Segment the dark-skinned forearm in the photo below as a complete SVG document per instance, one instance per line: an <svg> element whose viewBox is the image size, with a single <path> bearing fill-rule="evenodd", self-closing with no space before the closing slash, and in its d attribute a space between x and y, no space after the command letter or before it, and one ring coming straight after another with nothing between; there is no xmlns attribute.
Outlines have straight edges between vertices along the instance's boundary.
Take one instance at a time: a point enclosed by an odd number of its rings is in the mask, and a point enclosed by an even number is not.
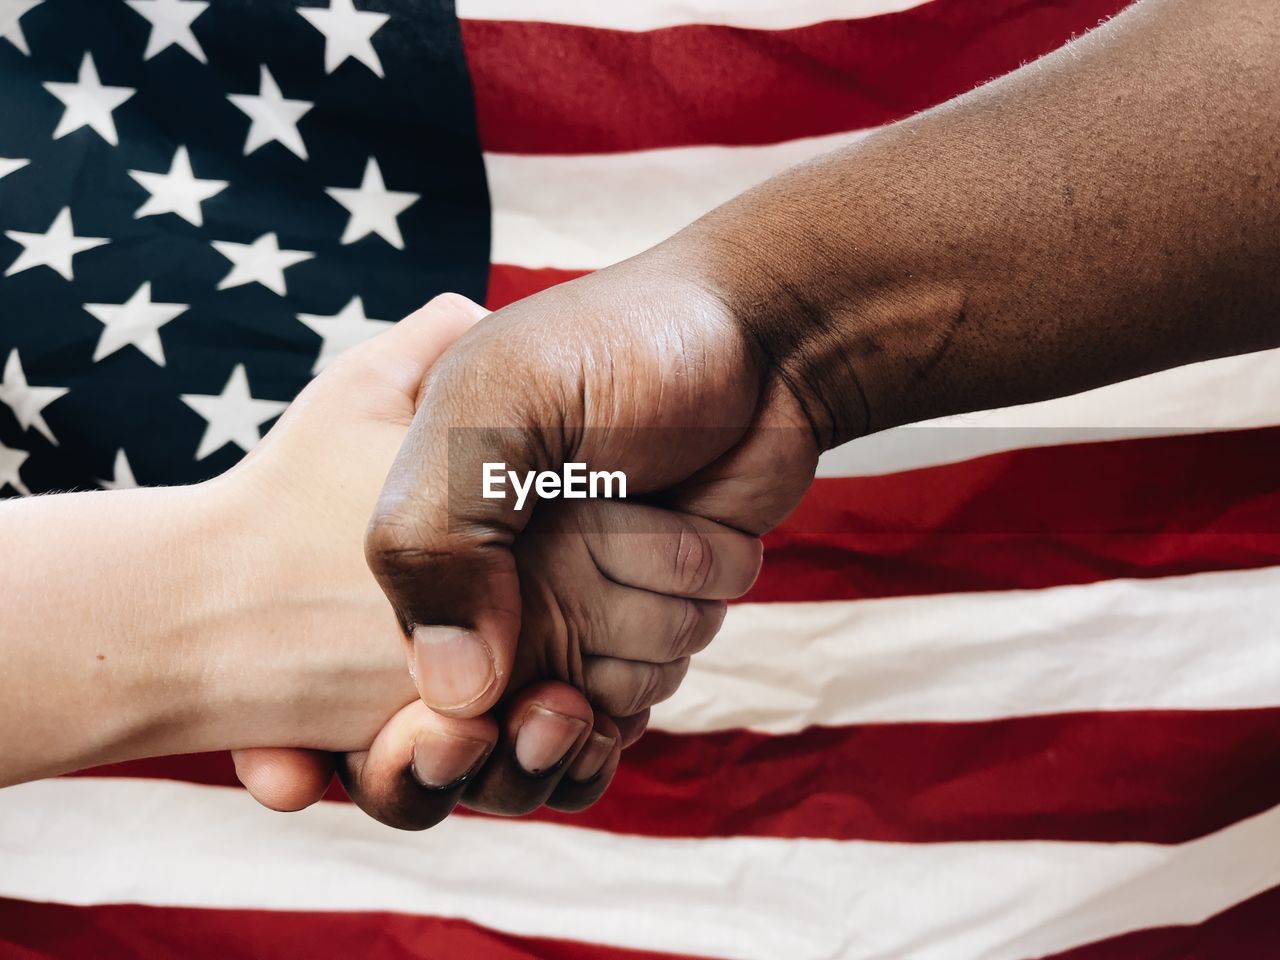
<svg viewBox="0 0 1280 960"><path fill-rule="evenodd" d="M1280 345L1280 5L1270 0L1145 0L1068 48L965 97L783 175L723 206L654 252L701 271L733 308L761 355L795 387L825 445L894 425L953 413L1045 399L1193 361Z"/></svg>

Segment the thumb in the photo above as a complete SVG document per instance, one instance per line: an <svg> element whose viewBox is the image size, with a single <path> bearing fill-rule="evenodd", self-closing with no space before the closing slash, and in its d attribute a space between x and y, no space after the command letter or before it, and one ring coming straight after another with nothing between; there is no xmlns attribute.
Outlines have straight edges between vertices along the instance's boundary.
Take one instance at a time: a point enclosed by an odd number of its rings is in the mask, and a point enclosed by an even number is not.
<svg viewBox="0 0 1280 960"><path fill-rule="evenodd" d="M538 425L581 422L581 415L563 408L564 384L571 375L527 343L502 318L494 317L467 333L432 371L409 434L388 477L366 540L366 558L396 611L410 644L410 667L422 699L437 712L454 717L477 717L497 704L512 672L520 629L521 594L511 543L529 520L535 499L530 491L518 509L509 485L500 500L486 495L484 463L501 463L524 478L531 471L558 467L567 457L566 431Z"/></svg>
<svg viewBox="0 0 1280 960"><path fill-rule="evenodd" d="M345 403L373 399L365 396L371 384L384 385L402 400L401 406L406 422L411 418L428 371L457 340L488 313L483 307L458 294L446 293L436 297L385 332L362 343L348 351L326 371L327 381L334 383L333 393L342 397ZM338 379L358 389L348 390L337 384Z"/></svg>

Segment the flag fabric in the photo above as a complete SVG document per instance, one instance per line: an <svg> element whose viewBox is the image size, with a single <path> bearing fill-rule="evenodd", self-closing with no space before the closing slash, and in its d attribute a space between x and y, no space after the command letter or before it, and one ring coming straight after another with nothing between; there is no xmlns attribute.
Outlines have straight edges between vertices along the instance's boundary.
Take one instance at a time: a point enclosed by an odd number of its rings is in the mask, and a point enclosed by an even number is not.
<svg viewBox="0 0 1280 960"><path fill-rule="evenodd" d="M224 754L145 761L0 791L0 957L720 958L990 960L1275 957L1280 924L1280 474L1280 351L1191 365L1060 400L897 429L833 450L800 510L768 539L764 574L624 761L610 794L587 813L504 820L462 813L423 835L384 829L337 795L300 815L271 815L240 791ZM1127 0L459 0L457 6L423 0L0 0L0 477L5 493L198 480L227 468L327 358L447 288L499 305L635 253L766 176L957 94L1052 50L1122 9Z"/></svg>

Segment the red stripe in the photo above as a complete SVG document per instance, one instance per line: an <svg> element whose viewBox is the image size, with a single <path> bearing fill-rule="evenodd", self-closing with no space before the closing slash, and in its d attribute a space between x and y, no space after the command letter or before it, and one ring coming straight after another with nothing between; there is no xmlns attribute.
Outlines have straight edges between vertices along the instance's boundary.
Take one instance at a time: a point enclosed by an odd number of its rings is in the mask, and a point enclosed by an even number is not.
<svg viewBox="0 0 1280 960"><path fill-rule="evenodd" d="M1157 928L1139 931L1067 951L1041 960L1275 960L1280 952L1280 887L1276 887L1233 907L1198 925Z"/></svg>
<svg viewBox="0 0 1280 960"><path fill-rule="evenodd" d="M698 735L648 734L629 751L606 798L587 812L570 816L543 811L536 818L621 833L674 837L743 835L913 842L999 840L1138 841L1173 844L1212 832L1280 802L1280 781L1268 772L1280 768L1280 709L1261 710L1084 713L963 723L921 723L809 729L796 735L776 736L740 731ZM209 760L154 760L103 768L98 774L173 777L213 783L235 783L230 765L222 756Z"/></svg>
<svg viewBox="0 0 1280 960"><path fill-rule="evenodd" d="M1217 570L1250 569L1280 563L1280 427L1253 430L1033 448L884 476L818 480L797 512L767 539L767 561L748 601L811 601L1057 586L1128 577L1157 577Z"/></svg>
<svg viewBox="0 0 1280 960"><path fill-rule="evenodd" d="M346 957L375 960L455 960L472 957L487 960L678 960L676 955L557 940L506 935L465 921L385 913L297 912L257 910L226 910L128 905L77 907L0 898L0 955L17 957L110 960L175 957L185 960L224 960L231 957L309 960Z"/></svg>
<svg viewBox="0 0 1280 960"><path fill-rule="evenodd" d="M936 0L911 10L885 16L775 31L699 25L635 32L533 22L461 21L463 42L470 66L482 147L488 151L523 153L606 152L691 144L759 144L878 126L942 102L1052 50L1122 9L1129 0L1075 0L1069 3L1029 3L1025 0Z"/></svg>
<svg viewBox="0 0 1280 960"><path fill-rule="evenodd" d="M899 724L843 728L814 728L793 736L772 736L741 731L691 736L650 733L629 751L608 795L594 808L573 818L549 813L545 818L609 831L664 836L746 835L913 842L1004 840L1133 841L1176 843L1209 833L1280 803L1280 782L1268 773L1280 764L1280 710L1249 711L1088 713L967 723Z"/></svg>
<svg viewBox="0 0 1280 960"><path fill-rule="evenodd" d="M583 275L590 271L576 271L553 268L527 268L509 265L492 264L490 268L488 286L485 305L492 310L497 310L507 305L558 284Z"/></svg>

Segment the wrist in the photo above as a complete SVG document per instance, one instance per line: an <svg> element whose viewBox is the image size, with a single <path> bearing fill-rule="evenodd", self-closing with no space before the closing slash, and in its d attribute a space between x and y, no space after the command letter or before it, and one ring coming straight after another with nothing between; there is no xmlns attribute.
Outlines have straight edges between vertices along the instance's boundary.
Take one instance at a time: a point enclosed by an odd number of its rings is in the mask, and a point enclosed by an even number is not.
<svg viewBox="0 0 1280 960"><path fill-rule="evenodd" d="M0 723L25 732L20 739L8 741L0 770L0 782L16 782L144 756L202 749L201 733L209 724L207 689L210 639L229 599L219 584L221 531L205 512L198 487L71 494L9 503L2 527L17 560L0 577L0 590L10 603L12 633L5 637L11 677L23 679L19 686L6 685Z"/></svg>
<svg viewBox="0 0 1280 960"><path fill-rule="evenodd" d="M244 548L252 532L223 485L216 481L190 487L140 490L120 495L133 501L116 505L116 513L133 519L134 528L147 531L135 569L145 570L151 582L144 595L147 599L144 660L150 668L138 677L139 690L116 701L129 704L134 727L119 747L129 757L211 751L224 747L255 704L230 679L226 651L233 645L245 642L254 626L253 612L264 607L263 589L268 585L248 567L253 554Z"/></svg>
<svg viewBox="0 0 1280 960"><path fill-rule="evenodd" d="M416 697L403 660L402 636L390 606L363 559L364 519L372 509L322 512L312 498L306 477L278 470L274 458L253 459L203 487L207 513L219 529L212 549L226 602L215 620L205 625L208 638L199 736L204 749L235 749L249 747L303 747L339 751L365 748L387 717Z"/></svg>
<svg viewBox="0 0 1280 960"><path fill-rule="evenodd" d="M105 604L136 596L100 639L100 678L88 707L102 722L81 755L69 759L68 769L135 758L261 746L309 746L339 749L345 736L362 737L363 727L343 689L343 666L377 709L381 699L368 683L368 627L376 618L369 603L351 603L351 576L331 563L335 545L309 543L306 528L263 494L260 472L247 466L193 487L138 490L114 494L109 529L99 528L99 540L109 551L112 540L130 540L122 565L130 580L142 573L146 586L102 583ZM371 614L365 621L351 615L351 606ZM350 553L359 555L360 539L353 535ZM382 636L390 655L395 643Z"/></svg>
<svg viewBox="0 0 1280 960"><path fill-rule="evenodd" d="M909 138L889 132L784 174L720 207L662 245L667 261L680 264L721 299L754 352L762 371L782 381L801 407L823 449L872 432L946 413L947 395L934 384L952 376L952 338L961 327L966 341L999 291L1004 273L992 266L993 251L1002 248L1001 227L979 208L949 209L953 198L927 186L930 179L940 179L917 154Z"/></svg>

